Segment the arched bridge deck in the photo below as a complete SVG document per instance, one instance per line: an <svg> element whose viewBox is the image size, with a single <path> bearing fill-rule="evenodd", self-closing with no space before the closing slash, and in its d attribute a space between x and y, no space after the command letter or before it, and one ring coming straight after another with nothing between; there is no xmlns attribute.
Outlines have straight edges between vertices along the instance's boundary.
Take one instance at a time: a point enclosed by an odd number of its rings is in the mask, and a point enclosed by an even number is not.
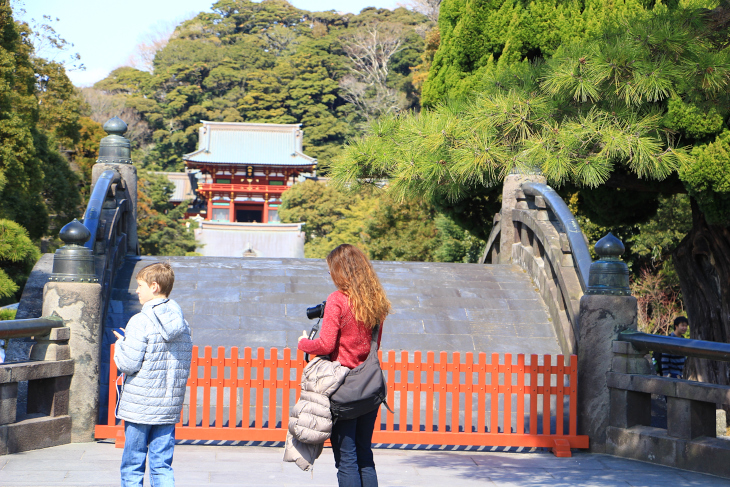
<svg viewBox="0 0 730 487"><path fill-rule="evenodd" d="M590 440L592 450L730 477L727 442L716 439L715 404L729 404L727 388L653 376L643 354L648 347L656 351L656 343L629 331L636 330L636 301L629 294L628 284L597 267L595 275L585 239L567 205L539 174L516 174L505 177L500 214L495 215L492 231L481 261L490 265L401 262L374 262L395 309L386 322L382 350L461 352L462 364L430 360L413 367L390 358L385 362L394 381L388 394L401 405L396 429L394 415L388 418L383 438L403 440L409 431L436 433L439 444L487 445L461 435L488 435L489 441L511 445L515 439L529 443L552 441L555 451L566 452L565 409L568 396L570 439ZM113 118L92 172L93 190L82 223L69 223L60 256L74 255L73 266L56 265L49 253L37 263L24 289L17 318L37 318L57 324L34 351L34 359L28 363L29 335L38 322L10 323L4 336L11 338L7 358L20 362L4 368L2 429L0 453L90 441L109 411L105 378L110 376L109 355L113 327L123 327L140 306L134 292L136 271L161 258L171 262L178 277L172 297L182 304L197 346L295 348L302 329L311 328L304 311L334 291L323 260L192 257L141 257L137 237L137 177L128 149L117 151L124 123ZM207 349L202 380L192 379L191 391L204 387L202 404L190 395L187 429L223 430L225 421L238 429L236 403L249 413L244 430L263 435L263 397L269 395L267 422L276 429L288 416L273 392L286 389L291 396L291 379L278 379L280 361L247 355L243 367L258 367L241 382L232 376L225 380L225 368L241 369L239 358L216 356L215 379L221 379L212 385L213 359ZM580 360L570 359L570 370L552 367L546 356L530 362L529 386L525 367L491 363L476 364L462 352L551 355L577 353ZM724 344L682 344L684 356L728 360ZM666 428L651 427L651 394L666 395L668 411ZM251 390L255 392L257 418L251 423ZM246 388L248 405L231 400ZM36 435L40 424L59 427ZM86 240L80 241L79 224L88 230ZM293 361L285 360L283 366L291 377ZM56 370L73 360L74 371ZM676 352L677 343L657 350ZM21 444L10 438L16 438L40 440ZM430 388L438 372L440 388ZM510 404L517 391L517 412ZM215 404L208 392L216 387ZM30 370L42 370L44 374L28 375ZM27 412L44 416L25 418ZM215 406L213 424L209 412Z"/></svg>
<svg viewBox="0 0 730 487"><path fill-rule="evenodd" d="M387 318L381 348L385 350L421 350L500 353L557 354L561 352L546 306L528 275L517 266L404 262L373 262L393 306L393 314ZM179 302L192 329L194 344L201 346L296 348L297 339L305 328L308 333L313 323L306 319L305 308L321 303L335 288L329 278L324 259L249 259L202 257L166 257L174 268L176 280L171 297ZM104 351L113 339L111 327L123 327L131 316L141 309L135 292L136 282L133 278L141 268L161 258L128 256L114 283L104 334Z"/></svg>

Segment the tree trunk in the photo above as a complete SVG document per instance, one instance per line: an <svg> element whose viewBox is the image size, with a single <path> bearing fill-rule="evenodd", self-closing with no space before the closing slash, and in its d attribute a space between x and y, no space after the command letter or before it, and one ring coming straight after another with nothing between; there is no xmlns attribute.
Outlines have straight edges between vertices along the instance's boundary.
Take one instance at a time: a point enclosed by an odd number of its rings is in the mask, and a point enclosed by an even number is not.
<svg viewBox="0 0 730 487"><path fill-rule="evenodd" d="M690 326L690 338L695 339L728 343L730 336L730 228L721 226L708 225L696 202L692 198L693 227L673 253L675 267L679 277L684 303L687 310ZM698 381L724 385L730 385L730 363L689 358L685 370L685 376Z"/></svg>

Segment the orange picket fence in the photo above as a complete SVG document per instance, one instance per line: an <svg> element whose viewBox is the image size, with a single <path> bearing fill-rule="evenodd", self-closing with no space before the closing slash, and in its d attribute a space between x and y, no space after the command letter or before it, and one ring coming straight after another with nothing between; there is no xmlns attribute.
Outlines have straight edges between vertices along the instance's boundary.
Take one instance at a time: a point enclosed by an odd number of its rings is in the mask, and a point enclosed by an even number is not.
<svg viewBox="0 0 730 487"><path fill-rule="evenodd" d="M588 437L577 433L577 356L530 355L527 363L525 355L492 354L489 362L486 354L461 353L433 352L415 352L411 361L407 351L401 352L399 362L395 351L385 353L379 352L388 387L388 403L396 414L381 408L373 437L373 443L415 445L454 445L512 447L548 447L558 456L570 456L570 448L588 448ZM197 345L194 349L185 405L176 428L176 438L186 440L285 441L290 408L298 401L302 371L305 366L303 355L284 348L280 358L277 348L270 349L267 359L265 348L258 348L254 357L251 348L245 348L241 358L237 347L232 347L227 358L225 347L219 347L214 358L211 347L205 347L201 357ZM118 448L123 444L123 425L115 417L117 369L110 359L108 425L96 425L96 438L116 438Z"/></svg>

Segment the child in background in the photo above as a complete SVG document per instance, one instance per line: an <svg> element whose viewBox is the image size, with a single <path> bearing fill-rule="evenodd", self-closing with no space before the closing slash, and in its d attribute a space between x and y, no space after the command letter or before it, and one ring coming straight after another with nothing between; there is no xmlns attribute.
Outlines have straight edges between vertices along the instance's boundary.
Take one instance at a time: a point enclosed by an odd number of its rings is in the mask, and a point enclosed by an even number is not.
<svg viewBox="0 0 730 487"><path fill-rule="evenodd" d="M670 354L665 352L666 353L662 353L661 359L662 375L666 377L677 378L682 378L686 357L681 355ZM686 333L688 329L688 318L681 316L674 319L673 332L668 335L669 336L682 338Z"/></svg>

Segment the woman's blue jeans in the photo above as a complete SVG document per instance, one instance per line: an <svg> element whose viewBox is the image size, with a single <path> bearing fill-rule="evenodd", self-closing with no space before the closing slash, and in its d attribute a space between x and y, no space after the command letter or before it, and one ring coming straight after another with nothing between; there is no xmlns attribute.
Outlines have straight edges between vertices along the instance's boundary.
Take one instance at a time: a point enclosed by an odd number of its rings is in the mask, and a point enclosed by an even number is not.
<svg viewBox="0 0 730 487"><path fill-rule="evenodd" d="M122 456L121 469L121 487L142 487L144 476L147 456L149 450L150 478L151 487L174 487L174 479L172 465L175 436L175 425L153 425L139 424L125 421L125 444Z"/></svg>
<svg viewBox="0 0 730 487"><path fill-rule="evenodd" d="M338 470L337 474L339 487L377 487L378 483L371 445L374 427L378 412L378 409L352 420L339 420L333 425L331 440L336 466Z"/></svg>

